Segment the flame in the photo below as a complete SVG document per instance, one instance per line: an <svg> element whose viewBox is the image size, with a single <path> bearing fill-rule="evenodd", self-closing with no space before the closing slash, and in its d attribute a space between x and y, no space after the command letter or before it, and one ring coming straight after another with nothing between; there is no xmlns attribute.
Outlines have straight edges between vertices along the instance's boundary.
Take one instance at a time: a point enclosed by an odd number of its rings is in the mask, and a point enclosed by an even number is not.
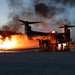
<svg viewBox="0 0 75 75"><path fill-rule="evenodd" d="M3 50L7 50L5 51L12 50L20 50L18 49L22 50L20 49L34 48L39 48L39 43L37 39L44 40L50 40L51 45L52 44L56 44L57 43L56 38L54 35L40 36L38 36L30 38L28 37L24 34L20 34L18 35L13 35L9 37L3 38L2 34L1 36L0 34L0 51ZM62 44L58 43L58 48L57 46L58 50L64 49L62 50L64 50L66 46L66 43L60 43Z"/></svg>
<svg viewBox="0 0 75 75"><path fill-rule="evenodd" d="M51 43L55 43L55 41L56 43L55 38L51 37L50 35L44 36L39 36L33 37L30 39L24 34L21 34L17 35L12 35L11 37L7 37L4 39L3 40L3 36L0 35L0 50L6 50L19 49L32 48L39 48L39 43L37 39L43 40L41 39L46 40L50 40Z"/></svg>
<svg viewBox="0 0 75 75"><path fill-rule="evenodd" d="M67 45L65 44L67 43L63 43L63 51L65 49Z"/></svg>
<svg viewBox="0 0 75 75"><path fill-rule="evenodd" d="M58 50L61 50L61 44L58 44Z"/></svg>
<svg viewBox="0 0 75 75"><path fill-rule="evenodd" d="M0 39L0 49L9 49L14 47L16 43L15 42L14 38L12 38L11 42L8 38L7 36L5 39L5 41L4 41Z"/></svg>
<svg viewBox="0 0 75 75"><path fill-rule="evenodd" d="M66 43L61 43L63 44L58 44L58 50L65 50L66 46Z"/></svg>
<svg viewBox="0 0 75 75"><path fill-rule="evenodd" d="M52 31L52 33L56 33L56 31Z"/></svg>
<svg viewBox="0 0 75 75"><path fill-rule="evenodd" d="M66 45L66 43L63 43L64 48Z"/></svg>
<svg viewBox="0 0 75 75"><path fill-rule="evenodd" d="M38 43L37 40L32 39L32 40L27 38L27 36L25 35L13 35L9 38L10 37L6 37L3 41L1 34L0 36L0 50L6 50L13 49L17 49L30 48L38 47Z"/></svg>

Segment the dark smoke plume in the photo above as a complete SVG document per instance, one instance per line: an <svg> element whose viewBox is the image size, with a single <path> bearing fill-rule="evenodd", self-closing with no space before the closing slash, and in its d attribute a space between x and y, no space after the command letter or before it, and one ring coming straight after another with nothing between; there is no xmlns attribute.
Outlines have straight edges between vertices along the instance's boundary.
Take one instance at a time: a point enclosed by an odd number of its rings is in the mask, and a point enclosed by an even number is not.
<svg viewBox="0 0 75 75"><path fill-rule="evenodd" d="M38 0L38 1L37 0L34 0L35 1L35 10L38 15L41 15L43 18L46 18L46 21L50 19L50 22L48 21L48 23L47 22L44 23L52 25L54 24L54 25L62 25L64 22L65 24L71 24L72 22L69 20L68 15L69 15L69 11L68 8L72 8L72 7L75 7L75 0ZM60 22L60 24L58 24L58 22ZM58 17L57 19L56 17ZM55 21L55 22L52 22ZM52 24L52 23L54 23ZM57 23L55 24L55 23Z"/></svg>
<svg viewBox="0 0 75 75"><path fill-rule="evenodd" d="M51 18L58 14L59 12L59 14L64 12L65 11L64 8L58 8L54 6L47 6L47 5L43 3L38 3L40 4L35 5L35 9L36 13L40 14L44 17L47 18Z"/></svg>
<svg viewBox="0 0 75 75"><path fill-rule="evenodd" d="M34 0L36 4L37 3L44 3L50 5L58 4L59 3L65 5L75 6L75 0Z"/></svg>
<svg viewBox="0 0 75 75"><path fill-rule="evenodd" d="M19 18L23 20L34 21L39 21L43 22L40 24L36 24L34 27L35 30L35 28L39 29L40 25L41 26L45 28L47 27L48 28L47 26L51 26L52 24L52 27L54 23L55 26L63 23L63 22L67 23L71 23L70 22L66 16L65 17L62 16L66 14L69 15L69 13L65 5L74 5L75 1L73 0L7 0L8 5L9 9L9 16L10 22L6 25L8 26L5 26L1 29L8 29L14 31L12 30L19 31L21 27L21 26L19 22L18 23L17 18ZM29 4L25 3L28 1ZM66 17L66 20L65 18Z"/></svg>
<svg viewBox="0 0 75 75"><path fill-rule="evenodd" d="M38 13L45 17L48 17L49 11L49 7L42 3L40 3L36 5L35 8L36 13Z"/></svg>
<svg viewBox="0 0 75 75"><path fill-rule="evenodd" d="M71 6L75 6L75 0L53 0L57 3L61 3L65 5L66 5L66 4Z"/></svg>

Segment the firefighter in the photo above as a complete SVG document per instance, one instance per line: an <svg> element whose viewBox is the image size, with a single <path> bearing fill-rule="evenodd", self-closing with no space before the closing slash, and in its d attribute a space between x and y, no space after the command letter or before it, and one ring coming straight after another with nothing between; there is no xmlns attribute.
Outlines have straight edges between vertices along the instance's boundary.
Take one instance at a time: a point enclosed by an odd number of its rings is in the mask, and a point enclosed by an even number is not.
<svg viewBox="0 0 75 75"><path fill-rule="evenodd" d="M39 47L42 48L42 41L40 39L36 39L39 41Z"/></svg>

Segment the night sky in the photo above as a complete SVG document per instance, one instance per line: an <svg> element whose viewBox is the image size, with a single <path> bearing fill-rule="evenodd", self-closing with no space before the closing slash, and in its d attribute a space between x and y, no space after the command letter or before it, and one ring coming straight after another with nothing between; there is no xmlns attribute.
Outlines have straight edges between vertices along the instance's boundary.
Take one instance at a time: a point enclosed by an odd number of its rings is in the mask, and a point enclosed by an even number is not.
<svg viewBox="0 0 75 75"><path fill-rule="evenodd" d="M19 31L23 32L23 27L18 23L16 19L19 18L23 20L34 21L38 21L42 22L40 24L32 25L32 30L47 31L56 30L57 32L61 31L61 30L57 28L63 24L74 25L75 25L75 15L74 17L75 11L75 0L1 0L0 3L0 10L1 8L0 15L0 25L1 29L7 29L12 30ZM75 36L74 31L75 33L75 28L72 28L72 31L71 36L73 39L74 41Z"/></svg>

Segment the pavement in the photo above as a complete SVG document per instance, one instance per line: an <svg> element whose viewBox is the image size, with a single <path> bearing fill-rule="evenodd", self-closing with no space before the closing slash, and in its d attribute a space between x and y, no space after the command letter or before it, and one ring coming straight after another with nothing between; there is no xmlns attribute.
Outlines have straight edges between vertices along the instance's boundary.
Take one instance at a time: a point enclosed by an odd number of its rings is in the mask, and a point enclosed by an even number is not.
<svg viewBox="0 0 75 75"><path fill-rule="evenodd" d="M75 75L75 52L68 52L70 51L62 52L33 52L27 51L29 52L17 52L13 53L15 52L11 53L0 53L0 75Z"/></svg>

